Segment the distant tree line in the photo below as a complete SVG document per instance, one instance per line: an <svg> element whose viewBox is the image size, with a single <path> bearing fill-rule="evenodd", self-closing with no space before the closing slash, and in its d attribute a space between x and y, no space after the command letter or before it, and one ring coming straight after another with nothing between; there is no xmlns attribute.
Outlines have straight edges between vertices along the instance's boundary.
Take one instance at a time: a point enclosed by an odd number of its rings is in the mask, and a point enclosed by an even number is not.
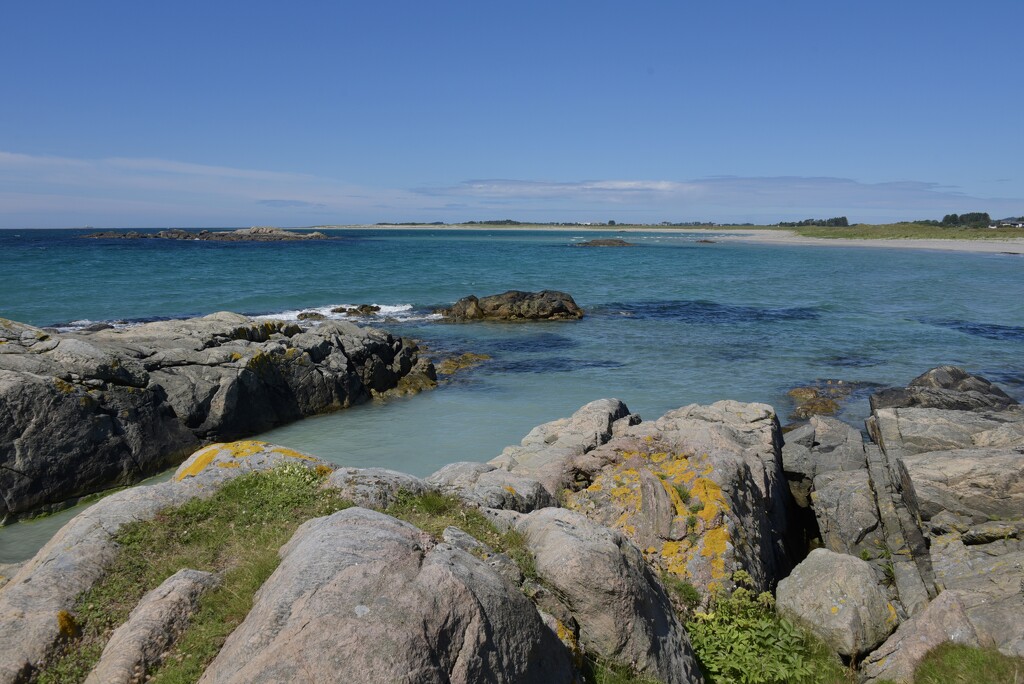
<svg viewBox="0 0 1024 684"><path fill-rule="evenodd" d="M781 222L777 225L781 227L825 226L830 227L849 227L848 217L842 216L825 219L808 219L797 222Z"/></svg>
<svg viewBox="0 0 1024 684"><path fill-rule="evenodd" d="M992 223L990 216L987 212L973 212L959 215L955 214L949 214L943 217L942 221L942 225L947 226L979 227L986 227Z"/></svg>

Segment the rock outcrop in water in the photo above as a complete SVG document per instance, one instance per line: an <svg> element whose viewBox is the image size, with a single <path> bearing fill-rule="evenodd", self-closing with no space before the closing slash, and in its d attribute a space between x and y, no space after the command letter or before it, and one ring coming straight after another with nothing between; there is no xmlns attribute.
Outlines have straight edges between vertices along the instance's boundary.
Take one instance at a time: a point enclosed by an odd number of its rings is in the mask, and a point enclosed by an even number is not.
<svg viewBox="0 0 1024 684"><path fill-rule="evenodd" d="M432 365L418 356L417 346L387 333L342 322L327 322L306 331L293 323L255 320L229 312L193 319L156 322L130 328L59 334L0 319L0 519L33 511L118 484L131 483L176 463L202 443L244 437L303 417L340 409L376 396L429 385L436 380Z"/></svg>
<svg viewBox="0 0 1024 684"><path fill-rule="evenodd" d="M460 300L451 307L437 311L447 319L457 321L527 321L550 320L573 320L582 318L584 313L569 294L560 291L546 290L538 292L527 292L512 290L504 293L481 298L471 295Z"/></svg>
<svg viewBox="0 0 1024 684"><path fill-rule="evenodd" d="M211 231L207 230L193 231L181 229L172 229L162 230L155 233L145 233L137 231L102 231L81 236L92 239L156 239L231 242L272 242L306 240L319 240L332 239L327 235L319 231L309 232L299 232L267 226L259 226L233 231Z"/></svg>
<svg viewBox="0 0 1024 684"><path fill-rule="evenodd" d="M634 244L620 238L602 238L592 240L574 243L574 246L583 247L625 247L634 246Z"/></svg>

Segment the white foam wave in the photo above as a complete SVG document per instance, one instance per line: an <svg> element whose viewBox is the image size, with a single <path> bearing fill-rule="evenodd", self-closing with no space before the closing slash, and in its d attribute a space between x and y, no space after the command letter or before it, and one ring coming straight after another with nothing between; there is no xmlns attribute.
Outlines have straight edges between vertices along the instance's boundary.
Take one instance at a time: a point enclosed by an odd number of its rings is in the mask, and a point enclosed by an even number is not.
<svg viewBox="0 0 1024 684"><path fill-rule="evenodd" d="M322 315L326 320L346 320L354 322L378 323L390 319L402 322L436 320L442 317L438 314L415 310L413 304L386 304L372 303L380 310L368 315L349 315L340 310L358 308L357 304L340 303L319 307L311 307L302 309L288 310L253 317L259 320L275 320L296 321L300 320L299 315L305 313L314 313ZM316 323L311 319L305 319L305 323Z"/></svg>

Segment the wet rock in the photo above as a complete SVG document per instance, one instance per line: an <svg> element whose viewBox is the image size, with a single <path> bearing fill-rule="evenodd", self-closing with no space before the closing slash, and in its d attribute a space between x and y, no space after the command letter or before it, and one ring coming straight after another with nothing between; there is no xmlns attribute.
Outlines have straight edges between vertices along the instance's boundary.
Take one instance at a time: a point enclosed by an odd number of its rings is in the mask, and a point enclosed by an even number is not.
<svg viewBox="0 0 1024 684"><path fill-rule="evenodd" d="M468 352L455 357L446 358L436 365L436 370L439 375L451 376L460 371L475 367L487 360L491 359L491 355Z"/></svg>
<svg viewBox="0 0 1024 684"><path fill-rule="evenodd" d="M303 311L298 314L297 317L298 320L306 320L319 321L326 320L327 317L323 314L319 312L313 311Z"/></svg>
<svg viewBox="0 0 1024 684"><path fill-rule="evenodd" d="M433 365L418 356L418 348L384 332L341 322L325 322L313 330L303 331L294 323L255 320L227 312L195 319L155 322L131 328L59 334L0 320L0 414L0 519L29 512L118 484L128 484L174 464L205 442L235 439L304 417L346 407L390 391L410 392L432 384Z"/></svg>
<svg viewBox="0 0 1024 684"><path fill-rule="evenodd" d="M867 563L855 557L836 553L823 549L815 549L793 571L791 575L778 584L776 609L783 615L806 625L842 656L855 657L873 650L895 629L899 621L895 609L877 585L874 572Z"/></svg>
<svg viewBox="0 0 1024 684"><path fill-rule="evenodd" d="M580 627L580 644L588 651L610 659L633 664L638 671L670 684L702 681L688 638L659 582L637 548L620 533L598 525L579 513L549 507L524 516L516 527L526 536L528 547L535 555L537 572L566 606Z"/></svg>
<svg viewBox="0 0 1024 684"><path fill-rule="evenodd" d="M513 290L500 294L479 298L472 296L461 299L450 308L437 311L448 319L458 321L479 320L502 321L572 320L582 318L584 313L569 294L563 292L548 290L537 292L527 292Z"/></svg>
<svg viewBox="0 0 1024 684"><path fill-rule="evenodd" d="M954 410L1002 409L1019 403L983 377L971 374L961 368L953 366L941 366L932 369L911 381L906 388L889 388L873 394L869 400L872 411L887 408L910 408L915 407Z"/></svg>
<svg viewBox="0 0 1024 684"><path fill-rule="evenodd" d="M444 681L453 683L546 681L571 682L574 676L568 652L547 627L530 601L478 558L445 544L436 545L422 532L408 524L363 508L352 508L304 523L281 552L283 562L258 592L251 612L229 638L200 681L206 683L297 681L344 682Z"/></svg>
<svg viewBox="0 0 1024 684"><path fill-rule="evenodd" d="M86 684L110 684L142 681L144 672L162 662L162 655L186 627L197 608L200 596L218 583L217 577L211 573L183 568L145 595L124 623L113 632L97 664L86 680Z"/></svg>
<svg viewBox="0 0 1024 684"><path fill-rule="evenodd" d="M356 317L363 317L375 315L381 311L381 307L377 305L363 304L353 307L338 307L330 309L332 313L339 313Z"/></svg>

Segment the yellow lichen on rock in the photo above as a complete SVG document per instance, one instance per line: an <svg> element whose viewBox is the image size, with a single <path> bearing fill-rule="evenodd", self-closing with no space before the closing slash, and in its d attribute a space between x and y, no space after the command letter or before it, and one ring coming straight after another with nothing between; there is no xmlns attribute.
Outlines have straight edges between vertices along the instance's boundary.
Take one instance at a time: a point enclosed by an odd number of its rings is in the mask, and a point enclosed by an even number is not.
<svg viewBox="0 0 1024 684"><path fill-rule="evenodd" d="M725 568L725 554L728 548L729 536L727 528L723 525L705 531L702 538L701 556L710 559L711 577L716 580L724 579L726 575Z"/></svg>
<svg viewBox="0 0 1024 684"><path fill-rule="evenodd" d="M57 620L60 636L66 639L71 639L77 637L80 632L80 627L72 614L66 610L60 610L57 614Z"/></svg>

